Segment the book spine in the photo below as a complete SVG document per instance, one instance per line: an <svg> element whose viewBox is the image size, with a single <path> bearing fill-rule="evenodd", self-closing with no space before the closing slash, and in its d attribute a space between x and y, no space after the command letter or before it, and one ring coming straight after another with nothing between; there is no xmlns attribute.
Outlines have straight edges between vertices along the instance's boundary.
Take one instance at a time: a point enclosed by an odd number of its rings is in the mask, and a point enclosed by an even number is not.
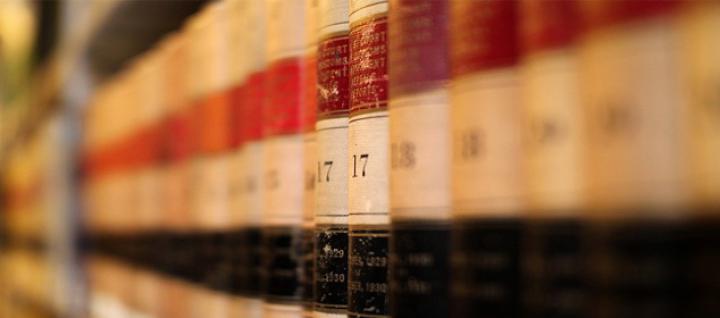
<svg viewBox="0 0 720 318"><path fill-rule="evenodd" d="M119 229L121 235L126 235L129 237L141 237L140 229L140 217L138 209L138 198L139 192L136 190L139 184L139 168L139 154L142 153L144 145L142 141L137 135L137 129L140 125L140 121L142 117L140 110L136 109L125 114L126 120L121 128L121 134L119 140L120 148L119 150L125 153L118 165L118 177L119 181L116 185L125 209L132 212L123 215L119 213L122 209L115 211L117 219L121 225ZM139 73L136 69L128 74L124 86L120 91L119 98L126 98L136 103L141 102L138 82L139 78ZM121 252L126 257L131 260L137 260L137 248L133 246Z"/></svg>
<svg viewBox="0 0 720 318"><path fill-rule="evenodd" d="M449 1L392 0L390 4L389 21L389 54L390 98L389 102L390 134L390 213L392 221L390 255L390 314L394 317L440 317L449 316L450 218L450 112L447 86L449 79L448 47L447 43Z"/></svg>
<svg viewBox="0 0 720 318"><path fill-rule="evenodd" d="M688 92L689 128L687 144L690 148L692 175L692 203L693 211L691 227L686 231L690 234L687 242L690 268L694 271L687 283L686 290L695 291L686 307L690 310L682 314L697 317L710 316L720 311L720 306L713 300L720 290L719 285L707 282L718 282L718 273L714 269L720 266L720 255L715 247L720 241L720 176L720 167L715 162L720 154L720 124L717 119L717 108L713 109L712 105L717 105L720 98L717 87L720 87L720 61L713 57L720 49L720 43L712 40L715 32L720 26L720 6L717 2L688 5L680 16L682 69L685 73L684 90Z"/></svg>
<svg viewBox="0 0 720 318"><path fill-rule="evenodd" d="M264 276L264 298L266 302L263 312L265 317L301 317L302 310L301 264L304 179L303 129L302 125L303 111L302 104L303 96L302 91L304 66L302 56L304 49L304 16L296 13L303 11L303 2L299 1L290 2L279 0L268 1L268 33L267 52L269 60L269 68L266 81L267 97L263 114L263 132L265 140L264 156L265 160L265 213L263 217L262 239Z"/></svg>
<svg viewBox="0 0 720 318"><path fill-rule="evenodd" d="M680 2L675 1L651 2L615 1L597 6L583 3L583 18L588 25L580 50L582 96L587 116L588 144L585 160L591 223L589 252L590 270L589 280L595 296L589 305L600 315L636 315L651 307L660 308L669 315L682 315L682 297L676 297L676 288L680 285L684 260L682 253L682 230L686 216L688 195L685 148L683 137L686 112L676 56L677 38L674 16ZM658 268L666 269L663 275L648 275Z"/></svg>
<svg viewBox="0 0 720 318"><path fill-rule="evenodd" d="M198 195L197 210L200 222L202 247L200 266L203 266L201 279L204 286L216 293L230 291L230 271L225 248L229 244L227 234L231 221L230 198L229 193L231 181L231 165L234 158L231 150L232 142L232 103L228 90L231 86L228 62L228 52L227 39L229 30L227 2L217 2L205 8L203 14L207 20L203 20L199 26L200 46L199 58L200 68L198 76L204 84L201 91L201 101L198 107L198 116L200 132L199 148L200 148L198 188L194 189ZM219 301L211 303L224 306L221 310L226 310L224 303Z"/></svg>
<svg viewBox="0 0 720 318"><path fill-rule="evenodd" d="M367 315L385 318L388 314L388 289L387 276L389 229L388 123L387 102L388 98L387 49L388 40L387 1L377 0L350 0L350 29L349 36L350 54L349 69L350 113L348 132L348 150L347 156L348 173L349 248L348 263L348 317L361 317Z"/></svg>
<svg viewBox="0 0 720 318"><path fill-rule="evenodd" d="M225 39L229 84L226 90L230 107L228 122L230 138L227 156L228 166L228 201L229 217L224 234L223 256L226 275L226 294L229 304L229 313L249 318L255 316L252 306L247 306L251 301L242 293L240 269L242 265L242 256L248 252L243 249L242 241L244 230L247 225L243 208L244 199L244 193L240 190L245 177L244 174L242 129L240 127L242 123L242 105L244 101L246 91L248 74L244 47L247 43L244 30L244 25L248 16L248 6L245 2L234 0L226 0L226 34Z"/></svg>
<svg viewBox="0 0 720 318"><path fill-rule="evenodd" d="M124 153L118 163L116 172L115 189L119 195L119 200L121 207L114 211L116 219L120 225L118 229L121 236L130 237L139 241L141 237L140 217L138 209L139 193L136 189L139 185L139 168L142 163L142 155L147 146L138 135L138 131L142 117L142 113L139 108L124 113L125 121L120 128L118 143L120 147L118 151ZM118 103L123 99L127 99L135 103L142 103L139 81L139 68L135 68L126 76L124 84L116 98ZM132 262L138 260L138 248L121 241L121 245L127 244L125 248L118 250L119 254ZM116 114L120 114L119 109L115 109ZM122 213L123 210L132 212L128 213Z"/></svg>
<svg viewBox="0 0 720 318"><path fill-rule="evenodd" d="M303 200L304 204L303 211L302 288L303 310L303 317L312 317L313 313L314 291L314 245L315 223L314 219L315 209L315 193L317 150L317 139L315 129L315 124L317 120L317 25L318 0L305 0L305 43L306 49L304 59L304 84L303 88L304 132L303 150L304 158L304 179L305 177Z"/></svg>
<svg viewBox="0 0 720 318"><path fill-rule="evenodd" d="M172 38L164 64L164 89L168 114L165 120L165 128L163 144L166 152L166 173L163 183L163 209L167 226L165 233L167 246L166 255L162 269L166 272L182 278L187 271L189 261L186 249L179 248L182 244L182 238L187 236L190 223L190 215L188 207L189 184L188 180L190 147L191 142L190 117L187 105L186 87L179 66L189 62L186 35L182 34ZM168 93L177 91L177 94Z"/></svg>
<svg viewBox="0 0 720 318"><path fill-rule="evenodd" d="M329 0L319 0L318 60L317 95L318 108L316 128L317 144L315 227L314 313L314 317L345 317L347 308L348 240L348 183L347 166L349 99L349 42L348 5L347 1Z"/></svg>
<svg viewBox="0 0 720 318"><path fill-rule="evenodd" d="M258 55L258 51L245 49L254 44L248 30L249 23L255 24L262 17L252 10L258 3L235 0L227 2L230 11L229 52L234 84L232 88L234 147L232 154L230 173L231 182L230 189L230 200L231 218L227 236L228 244L225 249L229 265L230 316L257 318L262 314L262 303L259 296L260 236L259 226L261 221L262 203L262 193L258 193L258 176L262 169L262 149L258 141L261 135L261 108L257 100L262 101L263 86L261 65L251 64L252 57ZM256 28L252 31L264 34L264 28ZM253 166L257 169L247 169Z"/></svg>
<svg viewBox="0 0 720 318"><path fill-rule="evenodd" d="M189 180L190 166L189 153L190 149L187 145L191 139L190 118L187 108L183 107L176 110L168 119L168 141L167 146L170 153L170 158L167 168L167 175L164 183L165 203L164 208L168 218L169 227L168 232L169 245L173 247L168 251L167 264L167 270L171 273L180 277L185 277L189 270L189 262L191 261L187 255L187 250L179 248L182 244L184 238L188 236L191 225L191 218L189 204L190 184Z"/></svg>
<svg viewBox="0 0 720 318"><path fill-rule="evenodd" d="M262 215L264 215L264 194L265 190L263 174L265 162L263 157L264 146L261 129L262 107L265 96L265 71L261 67L249 76L247 84L247 94L241 108L243 120L241 125L243 142L242 151L243 176L238 190L242 195L242 212L245 217L244 226L241 232L239 240L241 246L240 250L244 252L239 261L240 293L251 299L254 306L254 312L258 315L260 295L261 265L262 261L260 244Z"/></svg>
<svg viewBox="0 0 720 318"><path fill-rule="evenodd" d="M682 45L682 68L685 72L685 90L689 92L690 122L698 125L692 125L689 138L692 151L693 183L694 195L697 205L717 209L720 187L719 180L716 176L720 176L720 168L714 162L720 148L717 137L720 130L720 126L709 118L713 118L711 106L718 98L716 91L720 70L720 64L710 56L719 51L716 41L706 42L711 36L712 31L719 21L718 16L720 8L716 3L701 5L689 5L680 16Z"/></svg>
<svg viewBox="0 0 720 318"><path fill-rule="evenodd" d="M152 257L147 257L152 242L148 238L153 229L154 209L153 205L156 201L158 193L156 174L154 170L156 141L153 137L152 125L158 105L147 98L158 93L153 89L157 89L154 73L156 69L151 63L153 55L149 55L132 70L130 84L132 97L135 102L142 106L136 112L135 120L130 127L127 142L132 145L133 153L130 167L128 172L132 175L130 192L133 200L133 214L131 222L133 226L134 237L144 244L134 248L130 256L133 262L149 265L152 263Z"/></svg>
<svg viewBox="0 0 720 318"><path fill-rule="evenodd" d="M582 150L586 142L582 107L579 94L579 68L576 44L580 28L580 10L577 2L567 1L547 2L521 1L520 42L523 51L521 73L520 93L524 116L524 128L526 155L528 214L523 256L524 274L521 278L525 287L525 313L543 316L567 316L583 315L588 311L583 301L588 295L584 272L586 256L585 213L587 208L582 191L583 183ZM561 263L567 264L572 270L553 265Z"/></svg>
<svg viewBox="0 0 720 318"><path fill-rule="evenodd" d="M157 232L162 224L159 211L160 203L160 188L161 172L159 168L161 163L160 140L160 122L163 110L160 90L160 71L159 58L161 57L159 52L154 52L145 58L137 71L136 85L140 114L138 121L138 126L134 134L138 141L138 148L139 156L137 172L138 226L143 235Z"/></svg>
<svg viewBox="0 0 720 318"><path fill-rule="evenodd" d="M134 138L137 138L137 145L138 159L136 181L138 222L139 236L142 245L137 247L137 262L147 267L161 266L163 258L161 256L165 251L160 233L165 228L161 213L161 183L164 173L162 166L164 162L163 153L161 147L161 138L162 121L164 114L163 100L161 92L161 74L162 70L160 62L163 55L163 50L156 50L145 57L138 70L137 86L138 102L141 110Z"/></svg>
<svg viewBox="0 0 720 318"><path fill-rule="evenodd" d="M204 52L196 45L188 44L188 51L189 60L186 78L188 85L189 104L188 109L189 121L193 138L191 155L188 160L189 170L188 174L189 208L191 221L189 229L190 235L184 239L188 246L188 255L189 262L187 268L186 279L199 284L204 282L209 260L206 259L210 250L208 224L204 205L207 196L201 190L207 182L205 177L207 168L204 164L204 146L206 138L202 132L202 114L205 96L207 92L205 80L198 82L198 78L206 79L206 71L204 67ZM202 11L191 20L187 28L189 43L205 43L203 30L206 26L208 17L207 11Z"/></svg>
<svg viewBox="0 0 720 318"><path fill-rule="evenodd" d="M247 256L243 242L245 231L249 225L245 207L246 198L244 188L246 175L245 162L245 149L246 137L243 132L242 126L247 124L243 113L248 93L249 73L246 61L251 51L244 48L248 43L245 30L245 22L251 18L248 3L241 1L227 1L228 20L227 24L228 30L227 38L230 81L228 92L232 106L232 115L230 119L232 135L229 157L229 176L228 206L230 214L225 235L226 244L223 248L223 253L226 260L228 295L232 314L247 317L254 317L258 314L252 311L251 300L243 290L243 267Z"/></svg>
<svg viewBox="0 0 720 318"><path fill-rule="evenodd" d="M520 253L522 236L523 186L524 182L521 123L522 110L518 94L518 39L517 35L518 15L518 3L513 1L458 1L451 4L452 127L453 139L452 198L453 202L452 295L454 301L451 317L475 317L484 315L519 316L521 311Z"/></svg>
<svg viewBox="0 0 720 318"><path fill-rule="evenodd" d="M261 228L265 211L265 179L263 174L265 169L263 130L263 112L267 94L266 83L267 64L265 50L256 48L264 48L266 41L266 6L265 1L244 2L246 11L242 33L242 37L249 49L243 50L243 57L246 75L244 92L239 108L239 138L242 143L241 150L242 178L237 188L241 198L240 206L244 224L238 236L240 254L238 260L239 292L246 300L246 317L261 317L263 304L262 299L263 251L261 243Z"/></svg>
<svg viewBox="0 0 720 318"><path fill-rule="evenodd" d="M241 138L242 130L240 126L243 122L241 115L247 87L247 78L243 75L242 84L235 83L230 92L233 111L232 126L232 130L234 134L234 145L231 150L228 167L229 169L229 175L228 204L230 211L230 218L226 234L227 240L227 245L225 248L226 257L229 263L229 291L240 299L243 295L240 289L241 279L239 275L240 271L242 255L247 253L242 243L242 239L244 231L248 226L248 222L244 204L246 199L243 187L246 176L246 172L244 158L244 142Z"/></svg>

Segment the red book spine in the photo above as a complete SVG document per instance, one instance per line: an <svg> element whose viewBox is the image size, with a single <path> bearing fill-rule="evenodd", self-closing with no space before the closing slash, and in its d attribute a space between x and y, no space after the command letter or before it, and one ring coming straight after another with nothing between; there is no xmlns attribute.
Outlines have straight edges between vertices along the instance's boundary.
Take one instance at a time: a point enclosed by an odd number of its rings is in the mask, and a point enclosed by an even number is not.
<svg viewBox="0 0 720 318"><path fill-rule="evenodd" d="M318 105L317 92L317 87L318 83L317 78L317 68L318 62L315 54L307 55L304 60L304 70L303 74L304 78L303 89L303 120L302 124L304 132L311 132L315 130L315 125L317 118Z"/></svg>
<svg viewBox="0 0 720 318"><path fill-rule="evenodd" d="M302 59L298 57L294 57L277 61L270 65L267 74L266 90L273 93L268 95L263 110L263 136L270 137L279 135L294 134L302 132L302 72L303 68Z"/></svg>
<svg viewBox="0 0 720 318"><path fill-rule="evenodd" d="M350 49L350 114L354 116L361 113L387 109L388 88L387 61L387 37L388 27L386 11L352 23L349 37Z"/></svg>
<svg viewBox="0 0 720 318"><path fill-rule="evenodd" d="M247 81L244 101L241 105L240 116L242 121L239 127L241 131L240 135L243 142L250 142L260 140L263 136L263 105L265 104L266 86L266 75L265 71L259 71L250 75Z"/></svg>
<svg viewBox="0 0 720 318"><path fill-rule="evenodd" d="M348 35L344 34L331 37L321 40L318 46L317 79L317 101L318 109L317 114L318 120L327 118L348 116L350 107L349 98L349 75L348 68L350 56Z"/></svg>
<svg viewBox="0 0 720 318"><path fill-rule="evenodd" d="M565 0L557 1L522 1L521 17L520 24L520 39L522 48L524 54L555 48L565 48L577 41L581 29L580 8L579 4L575 1Z"/></svg>
<svg viewBox="0 0 720 318"><path fill-rule="evenodd" d="M397 7L397 10L391 10L389 14L389 25L390 47L389 56L390 96L394 97L438 87L447 84L449 77L448 34L449 22L449 6L447 0L435 1L413 0L396 0L391 2L391 6Z"/></svg>
<svg viewBox="0 0 720 318"><path fill-rule="evenodd" d="M645 1L623 0L615 1L590 1L582 4L583 20L584 29L587 30L601 29L607 27L634 21L640 21L646 19L670 14L678 10L684 3L684 1L678 0L653 0Z"/></svg>
<svg viewBox="0 0 720 318"><path fill-rule="evenodd" d="M212 154L218 154L229 150L232 144L231 140L232 136L232 102L228 95L225 91L219 91L208 95L199 106L200 126L201 131L200 140L200 149L203 153Z"/></svg>
<svg viewBox="0 0 720 318"><path fill-rule="evenodd" d="M452 48L451 53L452 74L454 78L480 71L496 68L516 65L519 57L518 42L518 5L516 1L458 1L452 4L451 35L450 39Z"/></svg>
<svg viewBox="0 0 720 318"><path fill-rule="evenodd" d="M175 162L183 161L192 155L193 151L193 136L195 136L192 125L192 121L193 113L187 109L185 109L171 115L168 120L168 145L169 155L172 161Z"/></svg>
<svg viewBox="0 0 720 318"><path fill-rule="evenodd" d="M235 150L241 147L242 143L240 126L242 122L241 114L242 106L245 97L246 87L245 83L241 84L235 85L227 92L231 110L230 110L229 127L230 148Z"/></svg>

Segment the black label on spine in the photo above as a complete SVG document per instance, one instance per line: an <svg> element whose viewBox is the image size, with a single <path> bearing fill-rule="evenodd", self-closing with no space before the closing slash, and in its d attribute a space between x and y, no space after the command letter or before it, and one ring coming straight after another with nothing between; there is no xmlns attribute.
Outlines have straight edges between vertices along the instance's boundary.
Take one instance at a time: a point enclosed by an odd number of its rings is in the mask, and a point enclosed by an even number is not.
<svg viewBox="0 0 720 318"><path fill-rule="evenodd" d="M210 243L212 245L211 252L213 261L211 266L207 268L207 272L205 276L207 285L211 288L221 292L232 292L234 287L233 284L233 265L230 252L232 248L232 236L230 232L215 233Z"/></svg>
<svg viewBox="0 0 720 318"><path fill-rule="evenodd" d="M389 234L387 226L364 226L358 228L352 227L350 234L350 246L348 296L348 317L352 318L369 316L374 317L388 316L388 254Z"/></svg>
<svg viewBox="0 0 720 318"><path fill-rule="evenodd" d="M392 317L398 318L449 317L449 277L450 229L449 224L437 222L394 222L391 227L390 270L390 313Z"/></svg>
<svg viewBox="0 0 720 318"><path fill-rule="evenodd" d="M176 246L172 251L171 257L176 265L172 267L173 273L186 280L193 281L193 277L196 272L196 267L194 261L198 254L199 247L196 235L193 235L185 233L175 235Z"/></svg>
<svg viewBox="0 0 720 318"><path fill-rule="evenodd" d="M520 254L521 250L521 226L519 220L485 219L481 220L458 220L453 226L452 271L453 275L452 292L453 300L452 317L518 317L521 312L522 299Z"/></svg>
<svg viewBox="0 0 720 318"><path fill-rule="evenodd" d="M690 291L686 296L688 300L684 314L688 317L720 317L720 270L720 223L720 209L709 209L699 211L698 215L703 215L703 219L695 219L689 229L687 239L689 258L688 280L687 290Z"/></svg>
<svg viewBox="0 0 720 318"><path fill-rule="evenodd" d="M598 316L609 317L685 317L681 303L686 295L683 286L688 261L683 242L683 224L679 223L647 220L636 220L592 225L590 259L592 265L590 277L594 294L591 307Z"/></svg>
<svg viewBox="0 0 720 318"><path fill-rule="evenodd" d="M261 289L261 275L262 261L261 230L257 227L251 227L240 230L239 245L237 253L239 253L237 275L239 292L245 296L250 297L260 297Z"/></svg>
<svg viewBox="0 0 720 318"><path fill-rule="evenodd" d="M347 286L348 264L348 231L347 226L339 225L317 225L316 229L315 262L315 311L338 313L345 313L347 306Z"/></svg>
<svg viewBox="0 0 720 318"><path fill-rule="evenodd" d="M242 241L244 235L243 230L234 230L227 233L225 256L229 264L230 273L229 277L230 281L228 283L229 288L228 292L235 295L242 295L241 282L241 278L242 254L246 252L241 249L243 248Z"/></svg>
<svg viewBox="0 0 720 318"><path fill-rule="evenodd" d="M314 228L309 227L303 229L302 256L303 261L302 264L302 272L303 274L301 279L302 283L302 297L304 309L307 311L311 311L313 307L313 303L314 299L313 294L313 284L314 262L315 258L314 253Z"/></svg>
<svg viewBox="0 0 720 318"><path fill-rule="evenodd" d="M196 258L196 266L198 273L198 282L207 287L218 290L222 290L224 281L226 278L222 270L223 254L223 237L221 232L205 232L200 234L200 246L199 257ZM134 249L142 255L143 249L147 246L147 242L140 242Z"/></svg>
<svg viewBox="0 0 720 318"><path fill-rule="evenodd" d="M263 229L262 235L263 259L263 293L264 297L268 302L275 303L294 303L299 302L301 298L300 269L302 250L302 227L268 227Z"/></svg>
<svg viewBox="0 0 720 318"><path fill-rule="evenodd" d="M524 242L523 266L525 274L524 278L525 292L525 307L528 315L536 317L584 317L588 314L586 305L587 297L587 250L584 226L579 219L545 219L531 221L528 225Z"/></svg>

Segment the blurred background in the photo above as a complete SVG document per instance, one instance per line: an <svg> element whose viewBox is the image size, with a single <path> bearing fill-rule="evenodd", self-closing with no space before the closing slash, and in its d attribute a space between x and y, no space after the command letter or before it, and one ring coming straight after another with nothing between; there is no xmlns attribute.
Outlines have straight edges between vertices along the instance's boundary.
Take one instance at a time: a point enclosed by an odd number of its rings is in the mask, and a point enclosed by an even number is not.
<svg viewBox="0 0 720 318"><path fill-rule="evenodd" d="M0 4L0 176L2 180L0 194L0 317L81 317L86 310L85 278L79 251L83 246L79 216L79 153L82 115L91 93L136 57L155 45L157 41L180 27L186 19L204 5L203 0L151 1L81 0L56 1L2 0Z"/></svg>

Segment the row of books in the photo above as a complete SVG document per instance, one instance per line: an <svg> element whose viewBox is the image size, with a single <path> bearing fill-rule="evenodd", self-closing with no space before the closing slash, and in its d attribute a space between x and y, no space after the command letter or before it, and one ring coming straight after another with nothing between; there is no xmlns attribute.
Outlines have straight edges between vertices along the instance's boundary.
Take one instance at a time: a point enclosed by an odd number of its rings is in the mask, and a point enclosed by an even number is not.
<svg viewBox="0 0 720 318"><path fill-rule="evenodd" d="M720 218L720 115L720 44L715 33L720 29L720 4L716 1L450 1L384 0L216 1L98 90L89 104L85 121L83 174L84 212L91 262L93 304L126 304L139 292L104 293L125 276L164 282L199 296L202 309L177 312L169 316L147 309L149 316L330 317L437 317L598 316L706 317L718 315ZM164 297L164 288L149 288ZM137 302L159 299L144 295Z"/></svg>

